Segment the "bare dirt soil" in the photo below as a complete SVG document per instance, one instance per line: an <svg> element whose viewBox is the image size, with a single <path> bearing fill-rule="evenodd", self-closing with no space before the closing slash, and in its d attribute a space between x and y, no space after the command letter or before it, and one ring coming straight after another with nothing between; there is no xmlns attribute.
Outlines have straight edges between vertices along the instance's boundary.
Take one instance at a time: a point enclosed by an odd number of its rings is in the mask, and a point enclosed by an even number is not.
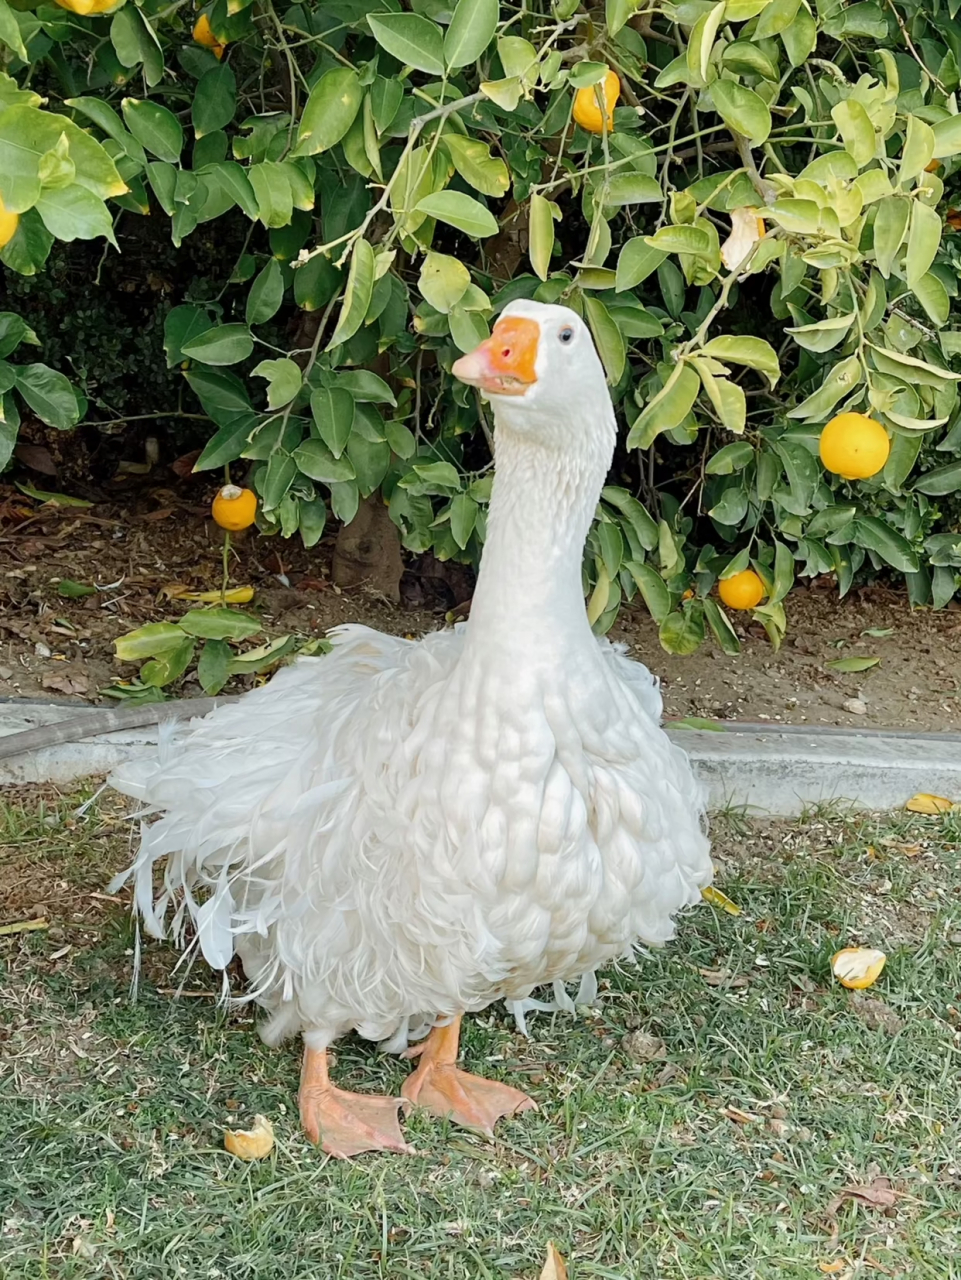
<svg viewBox="0 0 961 1280"><path fill-rule="evenodd" d="M203 591L220 586L221 533L209 519L207 482L195 480L165 488L143 488L85 509L44 505L0 485L0 698L65 698L101 702L101 690L119 676L134 676L135 668L115 661L111 641L142 623L177 619L188 606L164 593L174 583ZM693 656L678 659L662 652L653 623L642 606L625 609L612 634L662 678L667 716L952 731L961 729L961 682L956 654L961 633L960 611L910 611L905 594L880 585L863 587L840 602L831 581L797 585L788 600L789 633L782 650L775 654L761 628L735 620L742 639L742 654L728 658L708 642ZM337 624L357 621L394 633L416 636L445 625L449 617L466 613L471 591L469 571L422 558L403 575L400 605L363 586L341 590L331 582L332 533L314 550L252 532L238 536L231 566L231 584L256 587L254 603L269 637L291 632L318 636ZM881 658L877 665L862 673L840 674L825 664L851 656ZM61 579L97 587L95 594L73 599L60 594ZM190 676L178 692L187 695L201 692Z"/></svg>

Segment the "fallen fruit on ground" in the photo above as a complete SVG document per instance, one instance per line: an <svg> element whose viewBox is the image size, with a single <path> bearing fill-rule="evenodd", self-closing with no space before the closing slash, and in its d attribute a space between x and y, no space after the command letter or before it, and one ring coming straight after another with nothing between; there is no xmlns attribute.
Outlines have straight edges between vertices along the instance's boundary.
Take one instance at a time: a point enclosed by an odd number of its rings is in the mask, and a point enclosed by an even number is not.
<svg viewBox="0 0 961 1280"><path fill-rule="evenodd" d="M765 593L764 586L758 574L751 569L747 569L719 582L718 593L723 603L731 609L742 611L754 609L761 601Z"/></svg>
<svg viewBox="0 0 961 1280"><path fill-rule="evenodd" d="M228 531L240 531L252 525L256 517L257 499L252 490L232 485L226 485L219 491L212 504L211 510L213 518L218 525Z"/></svg>
<svg viewBox="0 0 961 1280"><path fill-rule="evenodd" d="M949 799L928 793L918 793L905 804L905 809L910 812L927 815L936 815L949 812L955 807L953 802Z"/></svg>
<svg viewBox="0 0 961 1280"><path fill-rule="evenodd" d="M886 955L878 949L856 947L843 949L835 954L832 959L832 970L835 976L842 985L850 989L862 990L873 985L882 972L886 962Z"/></svg>
<svg viewBox="0 0 961 1280"><path fill-rule="evenodd" d="M2 198L0 198L0 248L6 245L13 238L19 224L19 215L7 211L3 203Z"/></svg>
<svg viewBox="0 0 961 1280"><path fill-rule="evenodd" d="M849 481L868 479L882 470L886 463L890 452L890 443L886 430L879 422L861 413L849 412L837 415L824 428L821 434L819 449L821 460L827 470Z"/></svg>
<svg viewBox="0 0 961 1280"><path fill-rule="evenodd" d="M213 31L207 14L201 14L194 25L192 37L195 42L211 50L217 58L221 59L227 45L217 37Z"/></svg>
<svg viewBox="0 0 961 1280"><path fill-rule="evenodd" d="M614 70L608 70L602 83L577 90L574 100L573 115L576 122L587 131L597 134L603 133L606 124L607 133L613 132L613 111L620 95L620 81ZM604 103L604 111L603 116L597 101L597 93L599 91Z"/></svg>
<svg viewBox="0 0 961 1280"><path fill-rule="evenodd" d="M245 1161L250 1161L266 1157L274 1147L273 1127L269 1119L259 1114L254 1117L254 1122L250 1130L224 1130L224 1145L227 1151Z"/></svg>

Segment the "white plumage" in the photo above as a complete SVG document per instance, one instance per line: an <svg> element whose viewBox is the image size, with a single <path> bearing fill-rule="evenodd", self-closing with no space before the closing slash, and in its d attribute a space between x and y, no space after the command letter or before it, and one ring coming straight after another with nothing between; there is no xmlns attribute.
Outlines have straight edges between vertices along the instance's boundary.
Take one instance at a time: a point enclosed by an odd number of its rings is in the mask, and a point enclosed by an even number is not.
<svg viewBox="0 0 961 1280"><path fill-rule="evenodd" d="M298 661L235 704L226 705L162 744L159 760L128 764L111 781L161 817L145 826L134 867L136 902L149 932L161 937L171 908L177 937L188 914L207 962L222 969L238 953L257 1000L270 1012L261 1034L271 1043L299 1030L311 1052L353 1029L396 1050L433 1025L505 999L521 1020L533 989L553 982L561 1003L570 1003L563 986L641 944L668 941L677 911L698 901L712 876L701 795L685 757L660 729L661 698L650 672L589 631L581 583L582 548L613 451L616 425L602 370L585 326L565 307L512 303L490 341L454 370L488 392L495 407L497 471L482 565L468 623L412 643L355 625L336 629L329 656ZM164 889L154 902L153 871L163 861Z"/></svg>

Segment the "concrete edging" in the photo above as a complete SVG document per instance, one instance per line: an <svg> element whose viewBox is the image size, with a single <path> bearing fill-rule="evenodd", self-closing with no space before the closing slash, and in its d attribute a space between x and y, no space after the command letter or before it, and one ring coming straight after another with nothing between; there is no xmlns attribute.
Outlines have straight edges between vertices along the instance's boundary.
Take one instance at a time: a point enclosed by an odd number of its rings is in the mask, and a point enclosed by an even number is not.
<svg viewBox="0 0 961 1280"><path fill-rule="evenodd" d="M946 734L808 729L804 726L747 725L727 724L723 732L667 727L672 740L688 752L698 777L708 786L711 808L744 807L757 814L792 817L815 805L842 801L862 810L879 811L900 808L916 792L923 791L961 799L961 735ZM66 785L84 777L106 774L123 760L154 751L158 730L153 727L111 733L85 742L73 742L0 761L0 785L43 783ZM22 701L0 703L0 736L97 711L87 705Z"/></svg>

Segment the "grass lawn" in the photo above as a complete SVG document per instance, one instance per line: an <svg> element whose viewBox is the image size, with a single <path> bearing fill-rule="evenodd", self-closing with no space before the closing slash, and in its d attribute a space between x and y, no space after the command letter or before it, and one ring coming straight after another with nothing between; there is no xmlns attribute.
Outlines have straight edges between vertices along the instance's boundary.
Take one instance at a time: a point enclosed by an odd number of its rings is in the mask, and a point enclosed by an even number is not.
<svg viewBox="0 0 961 1280"><path fill-rule="evenodd" d="M295 1115L299 1045L266 1050L248 1012L226 1015L215 1005L216 982L202 966L174 976L172 951L146 939L139 1000L129 998L134 941L125 902L105 898L105 884L127 858L130 838L119 799L105 796L80 818L73 812L84 797L25 791L8 793L0 819L0 925L44 913L51 928L0 936L0 1276L5 1280L88 1277L211 1280L537 1279L551 1237L568 1261L571 1280L805 1280L820 1276L961 1278L961 825L957 818L848 819L821 814L799 824L751 824L728 817L716 826L719 884L744 910L736 919L705 905L682 921L676 943L637 965L606 973L598 1010L532 1018L532 1040L518 1037L500 1007L469 1021L463 1042L467 1065L519 1084L535 1096L540 1112L500 1124L494 1144L415 1113L406 1127L420 1155L328 1161L300 1136ZM398 1091L406 1066L357 1041L338 1046L337 1082L362 1090ZM871 992L849 993L831 980L829 958L838 947L861 943L885 949L888 966ZM257 1111L272 1117L278 1143L267 1161L244 1165L222 1150L222 1126L243 1127Z"/></svg>

